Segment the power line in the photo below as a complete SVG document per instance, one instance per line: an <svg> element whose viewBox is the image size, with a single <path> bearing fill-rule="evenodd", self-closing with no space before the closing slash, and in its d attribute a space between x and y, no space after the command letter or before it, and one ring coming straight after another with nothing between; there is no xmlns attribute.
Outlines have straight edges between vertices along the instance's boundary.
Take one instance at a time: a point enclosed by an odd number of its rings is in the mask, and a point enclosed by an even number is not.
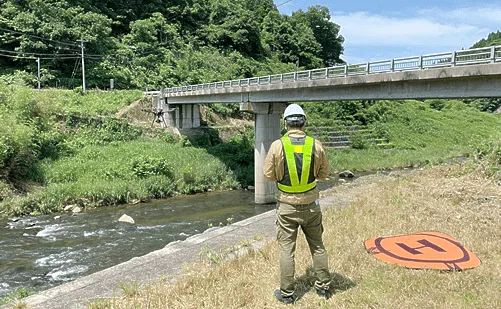
<svg viewBox="0 0 501 309"><path fill-rule="evenodd" d="M51 60L55 60L74 59L80 59L80 56L77 55L73 56L53 57L38 57L34 55L35 56L21 56L17 55L1 54L0 52L0 57L14 58L17 59L28 59L32 60L36 59Z"/></svg>
<svg viewBox="0 0 501 309"><path fill-rule="evenodd" d="M66 54L42 53L38 53L26 52L16 51L6 50L0 49L0 52L15 54L20 55L24 55L43 56L74 56L79 54Z"/></svg>
<svg viewBox="0 0 501 309"><path fill-rule="evenodd" d="M0 26L0 30L18 34L25 35L43 40L69 46L75 47L79 47L81 46L71 43L63 42L46 38L45 38L31 34L17 31L1 27Z"/></svg>
<svg viewBox="0 0 501 309"><path fill-rule="evenodd" d="M278 7L286 4L293 1L294 0L290 0L286 1L275 6L278 8Z"/></svg>
<svg viewBox="0 0 501 309"><path fill-rule="evenodd" d="M73 71L71 77L70 83L73 84L74 77L79 67L79 59L76 59Z"/></svg>
<svg viewBox="0 0 501 309"><path fill-rule="evenodd" d="M32 57L34 56L28 57L22 56L12 55L0 54L0 56L11 58L22 59L37 59L37 57Z"/></svg>

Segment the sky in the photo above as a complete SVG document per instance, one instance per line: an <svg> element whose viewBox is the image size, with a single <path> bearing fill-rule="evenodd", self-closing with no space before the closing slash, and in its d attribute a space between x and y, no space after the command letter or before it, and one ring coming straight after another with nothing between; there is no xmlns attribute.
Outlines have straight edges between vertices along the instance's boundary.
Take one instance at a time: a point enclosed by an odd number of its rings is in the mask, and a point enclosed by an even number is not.
<svg viewBox="0 0 501 309"><path fill-rule="evenodd" d="M320 5L329 8L332 22L340 25L340 33L345 39L342 59L351 64L361 63L372 61L453 51L469 48L482 38L486 38L489 33L501 30L501 0L488 0L484 1L462 0L349 0L342 1L325 0L274 0L281 13L290 15L294 12L300 10L307 11L310 6Z"/></svg>

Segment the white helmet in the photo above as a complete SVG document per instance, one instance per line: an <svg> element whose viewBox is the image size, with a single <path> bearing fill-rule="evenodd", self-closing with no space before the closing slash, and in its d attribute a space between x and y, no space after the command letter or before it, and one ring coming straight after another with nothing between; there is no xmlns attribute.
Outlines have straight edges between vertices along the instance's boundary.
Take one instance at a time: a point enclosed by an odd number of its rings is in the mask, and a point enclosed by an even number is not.
<svg viewBox="0 0 501 309"><path fill-rule="evenodd" d="M295 115L301 115L305 117L306 119L306 116L303 110L299 105L295 104L288 105L284 112L284 119L285 119L290 116Z"/></svg>

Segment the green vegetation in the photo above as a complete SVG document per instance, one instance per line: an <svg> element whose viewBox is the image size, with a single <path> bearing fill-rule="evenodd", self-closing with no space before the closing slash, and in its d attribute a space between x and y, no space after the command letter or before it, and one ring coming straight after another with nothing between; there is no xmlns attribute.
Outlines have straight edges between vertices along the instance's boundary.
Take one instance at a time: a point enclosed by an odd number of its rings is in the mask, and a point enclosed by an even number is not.
<svg viewBox="0 0 501 309"><path fill-rule="evenodd" d="M0 209L5 214L34 214L60 211L67 205L77 205L89 207L127 203L190 193L238 188L252 183L253 146L251 134L237 134L222 144L215 130L192 142L185 138L179 138L163 130L129 125L126 119L110 117L120 109L141 97L141 92L131 91L108 93L95 91L84 96L70 91L35 92L22 86L0 86L0 131L5 132L0 140ZM83 102L82 98L95 101Z"/></svg>
<svg viewBox="0 0 501 309"><path fill-rule="evenodd" d="M33 294L34 294L34 291L22 288L20 288L15 290L9 295L0 299L0 306L10 303L17 300L20 300ZM23 303L18 303L16 308L22 308L26 308L26 306L23 307Z"/></svg>
<svg viewBox="0 0 501 309"><path fill-rule="evenodd" d="M359 145L358 149L329 150L328 155L333 167L339 169L348 169L362 171L414 166L443 163L457 157L471 157L477 149L483 148L483 146L499 139L501 130L501 116L481 112L463 102L451 100L429 100L424 102L412 101L377 101L363 107L353 108L354 102L340 102L337 106L333 105L333 114L323 119L350 119L344 123L357 124L364 124L372 133L374 138L380 138L389 142L384 149L368 142ZM305 103L305 108L316 115L315 107ZM311 126L315 126L317 120L314 116ZM437 110L437 104L442 107Z"/></svg>
<svg viewBox="0 0 501 309"><path fill-rule="evenodd" d="M501 31L497 30L499 31L489 33L489 34L486 39L482 39L474 44L471 48L480 48L484 47L501 45Z"/></svg>
<svg viewBox="0 0 501 309"><path fill-rule="evenodd" d="M220 140L218 129L208 128L195 138L178 137L159 129L130 125L126 118L112 117L118 110L141 98L141 92L131 91L109 93L96 91L83 96L77 92L55 90L38 92L19 86L0 86L0 130L4 133L0 140L0 207L3 214L34 214L60 211L67 205L94 207L126 203L213 190L240 188L254 183L252 129L240 129L224 142ZM329 123L329 119L336 119L337 126L362 125L374 135L387 141L387 148L381 148L362 137L357 144L358 149L329 150L328 155L333 168L365 171L440 163L459 156L487 156L501 132L501 119L498 115L482 112L463 102L455 101L430 100L425 102L409 101L345 102L325 104L305 103L311 127Z"/></svg>
<svg viewBox="0 0 501 309"><path fill-rule="evenodd" d="M60 211L65 205L72 204L83 205L87 207L130 203L134 200L147 200L151 198L163 198L177 194L186 194L211 190L219 190L239 187L238 183L230 170L221 162L209 154L204 150L191 147L185 149L180 143L172 144L166 143L159 140L149 140L141 138L137 140L109 144L104 146L94 145L89 145L83 148L78 154L52 162L47 161L41 164L40 172L44 177L45 188L40 192L31 194L13 204L5 201L5 206L9 207L17 213L29 213L34 210L42 212Z"/></svg>
<svg viewBox="0 0 501 309"><path fill-rule="evenodd" d="M114 79L114 89L149 89L249 77L263 74L289 72L298 64L301 68L311 68L343 62L340 58L343 51L343 37L338 34L340 27L330 20L329 10L321 6L310 7L306 13L300 10L289 16L280 13L272 0L173 0L165 1L57 0L4 0L0 6L0 49L7 51L0 58L0 83L22 83L34 87L37 82L37 57L41 57L41 83L43 88L58 86L70 89L81 86L80 47L79 40L84 40L87 87L105 89L110 87L109 79Z"/></svg>
<svg viewBox="0 0 501 309"><path fill-rule="evenodd" d="M139 295L139 291L140 285L138 281L131 281L133 282L128 282L120 283L119 286L123 293L126 297L133 297Z"/></svg>

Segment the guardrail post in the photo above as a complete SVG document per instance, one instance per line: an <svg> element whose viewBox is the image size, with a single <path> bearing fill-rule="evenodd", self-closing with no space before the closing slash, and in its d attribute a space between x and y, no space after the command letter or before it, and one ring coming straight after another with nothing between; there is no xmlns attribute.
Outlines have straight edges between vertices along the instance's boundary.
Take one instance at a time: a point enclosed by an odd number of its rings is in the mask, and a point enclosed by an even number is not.
<svg viewBox="0 0 501 309"><path fill-rule="evenodd" d="M419 69L423 69L423 56L420 56L418 61L418 65Z"/></svg>
<svg viewBox="0 0 501 309"><path fill-rule="evenodd" d="M329 68L325 68L325 78L329 78L328 77Z"/></svg>
<svg viewBox="0 0 501 309"><path fill-rule="evenodd" d="M308 77L310 81L312 78L312 72L310 69L308 72Z"/></svg>
<svg viewBox="0 0 501 309"><path fill-rule="evenodd" d="M280 76L280 81L282 84L284 80L283 75L282 73Z"/></svg>
<svg viewBox="0 0 501 309"><path fill-rule="evenodd" d="M456 64L456 53L454 50L452 53L451 61L451 65L453 68Z"/></svg>
<svg viewBox="0 0 501 309"><path fill-rule="evenodd" d="M294 81L297 81L297 72L294 72Z"/></svg>
<svg viewBox="0 0 501 309"><path fill-rule="evenodd" d="M491 47L490 58L492 63L494 63L496 60L496 47L494 46Z"/></svg>
<svg viewBox="0 0 501 309"><path fill-rule="evenodd" d="M393 58L391 61L390 68L391 72L394 72L395 68L395 61Z"/></svg>
<svg viewBox="0 0 501 309"><path fill-rule="evenodd" d="M345 64L344 69L344 75L347 76L348 76L348 66L349 65Z"/></svg>
<svg viewBox="0 0 501 309"><path fill-rule="evenodd" d="M268 84L271 84L271 75L269 75L268 78Z"/></svg>
<svg viewBox="0 0 501 309"><path fill-rule="evenodd" d="M366 74L369 74L370 72L370 65L369 61L366 65Z"/></svg>

